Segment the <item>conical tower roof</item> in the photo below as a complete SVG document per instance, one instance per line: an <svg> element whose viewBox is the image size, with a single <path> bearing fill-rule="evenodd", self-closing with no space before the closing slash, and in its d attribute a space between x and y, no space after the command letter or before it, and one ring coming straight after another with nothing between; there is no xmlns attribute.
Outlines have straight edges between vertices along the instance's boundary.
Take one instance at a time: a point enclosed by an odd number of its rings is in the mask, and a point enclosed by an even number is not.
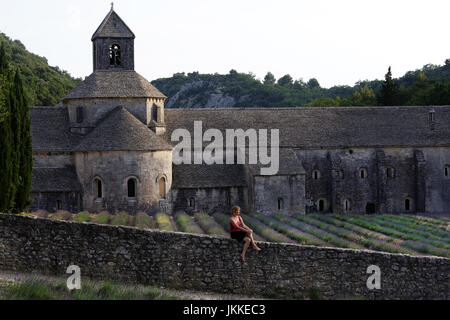
<svg viewBox="0 0 450 320"><path fill-rule="evenodd" d="M131 30L112 8L100 25L93 35L92 40L99 38L135 38L134 34Z"/></svg>

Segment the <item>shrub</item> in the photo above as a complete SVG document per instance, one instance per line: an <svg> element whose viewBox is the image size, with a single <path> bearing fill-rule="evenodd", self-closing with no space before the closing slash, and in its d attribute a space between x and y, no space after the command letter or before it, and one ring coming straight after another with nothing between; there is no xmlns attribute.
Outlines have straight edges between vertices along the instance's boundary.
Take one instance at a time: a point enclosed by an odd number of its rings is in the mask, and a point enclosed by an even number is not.
<svg viewBox="0 0 450 320"><path fill-rule="evenodd" d="M123 211L115 215L113 215L111 222L112 225L116 225L127 226L129 222L130 218L129 214Z"/></svg>
<svg viewBox="0 0 450 320"><path fill-rule="evenodd" d="M157 213L156 216L156 221L159 229L165 230L168 231L175 231L175 230L170 220L170 218L167 214L161 213Z"/></svg>
<svg viewBox="0 0 450 320"><path fill-rule="evenodd" d="M147 214L148 213L142 212L138 212L135 219L135 226L139 228L148 229L152 228L152 217Z"/></svg>
<svg viewBox="0 0 450 320"><path fill-rule="evenodd" d="M201 212L194 215L197 222L204 231L209 234L221 235L225 236L229 236L229 233L224 230L214 219L214 218L210 216L206 213L205 212Z"/></svg>
<svg viewBox="0 0 450 320"><path fill-rule="evenodd" d="M90 216L89 212L85 211L81 212L79 212L74 218L73 220L79 222L88 222L90 220Z"/></svg>
<svg viewBox="0 0 450 320"><path fill-rule="evenodd" d="M175 220L178 225L179 226L181 231L189 233L203 234L203 230L198 226L192 218L182 211L181 213L179 213L175 216Z"/></svg>
<svg viewBox="0 0 450 320"><path fill-rule="evenodd" d="M242 219L243 218L245 224L251 228L256 233L261 235L266 239L271 242L286 243L293 242L291 239L284 235L274 230L270 227L260 222L254 218L251 218L242 214L241 215Z"/></svg>
<svg viewBox="0 0 450 320"><path fill-rule="evenodd" d="M95 223L102 224L109 224L110 222L111 216L108 212L104 211L102 211L94 217L92 221Z"/></svg>
<svg viewBox="0 0 450 320"><path fill-rule="evenodd" d="M40 209L42 210L39 210L33 213L36 217L43 218L48 218L49 216L49 215L48 211L44 210Z"/></svg>
<svg viewBox="0 0 450 320"><path fill-rule="evenodd" d="M54 218L60 220L64 220L66 221L71 219L72 215L70 212L64 210L60 210L55 213Z"/></svg>
<svg viewBox="0 0 450 320"><path fill-rule="evenodd" d="M305 244L319 246L324 244L313 239L309 235L303 234L298 230L292 227L285 226L270 218L260 214L252 214L252 218L253 217L257 219L279 232L285 234L285 235L301 244Z"/></svg>

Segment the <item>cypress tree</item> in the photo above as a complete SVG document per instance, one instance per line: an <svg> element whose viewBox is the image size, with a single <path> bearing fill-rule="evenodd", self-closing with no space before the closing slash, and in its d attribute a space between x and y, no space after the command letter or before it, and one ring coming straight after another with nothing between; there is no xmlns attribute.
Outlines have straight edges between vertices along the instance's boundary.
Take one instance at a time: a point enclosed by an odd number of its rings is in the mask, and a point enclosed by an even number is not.
<svg viewBox="0 0 450 320"><path fill-rule="evenodd" d="M10 164L11 170L10 197L11 195L10 206L10 210L14 212L16 211L15 201L17 189L20 182L20 170L19 166L21 153L20 154L21 136L20 97L17 95L19 94L18 89L16 86L16 76L14 76L13 81L10 87L9 94L10 125L11 135L11 143L12 143Z"/></svg>
<svg viewBox="0 0 450 320"><path fill-rule="evenodd" d="M9 68L3 44L0 48L0 212L19 212L25 210L30 203L29 197L31 186L32 160L32 151L30 127L30 119L28 103L23 84L19 71L14 72Z"/></svg>
<svg viewBox="0 0 450 320"><path fill-rule="evenodd" d="M0 124L0 212L8 212L12 209L13 205L14 194L12 192L12 178L13 138L11 128L11 121L10 96L9 96L11 84L9 80L9 76L10 74L3 44L0 48L0 107L1 111Z"/></svg>
<svg viewBox="0 0 450 320"><path fill-rule="evenodd" d="M6 74L6 72L8 69L8 65L6 57L6 53L5 51L4 44L2 43L0 43L0 74Z"/></svg>
<svg viewBox="0 0 450 320"><path fill-rule="evenodd" d="M18 154L16 159L18 162L17 166L18 170L17 179L17 184L15 200L15 211L19 212L24 211L31 202L29 198L31 187L32 163L32 148L30 128L30 117L29 106L19 71L16 71L14 79L14 91L15 101L17 104L17 111L16 122L18 126L17 134L17 148Z"/></svg>
<svg viewBox="0 0 450 320"><path fill-rule="evenodd" d="M382 85L382 87L379 94L378 101L380 105L385 106L392 106L396 104L398 100L398 87L396 83L394 82L392 78L391 68L389 65L388 72L385 76L385 80Z"/></svg>

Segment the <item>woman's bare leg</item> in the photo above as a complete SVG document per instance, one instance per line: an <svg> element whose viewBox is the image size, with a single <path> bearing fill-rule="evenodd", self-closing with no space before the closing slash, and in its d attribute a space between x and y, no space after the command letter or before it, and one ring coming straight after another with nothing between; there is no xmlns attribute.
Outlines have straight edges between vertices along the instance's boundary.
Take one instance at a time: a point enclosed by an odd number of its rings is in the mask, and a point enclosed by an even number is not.
<svg viewBox="0 0 450 320"><path fill-rule="evenodd" d="M251 239L247 237L243 237L245 238L243 239L245 243L243 249L241 256L243 261L245 262L245 255L251 241Z"/></svg>
<svg viewBox="0 0 450 320"><path fill-rule="evenodd" d="M252 244L253 249L257 250L258 251L262 250L256 245L256 244L253 237L253 232L248 232L247 235L250 239Z"/></svg>

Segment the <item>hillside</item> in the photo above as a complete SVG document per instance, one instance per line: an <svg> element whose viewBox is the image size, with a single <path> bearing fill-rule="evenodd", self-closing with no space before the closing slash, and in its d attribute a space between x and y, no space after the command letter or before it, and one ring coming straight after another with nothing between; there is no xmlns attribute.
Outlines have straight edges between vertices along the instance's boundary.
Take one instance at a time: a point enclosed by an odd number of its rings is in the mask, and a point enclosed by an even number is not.
<svg viewBox="0 0 450 320"><path fill-rule="evenodd" d="M49 66L46 58L41 57L26 50L25 46L18 40L12 40L4 34L0 32L0 44L5 46L6 56L13 69L20 69L27 95L31 105L40 105L51 106L56 104L82 80L80 79L74 79L68 72L61 70L57 67Z"/></svg>
<svg viewBox="0 0 450 320"><path fill-rule="evenodd" d="M168 97L166 108L236 107L288 107L309 105L314 106L365 105L377 105L376 99L382 87L383 80L359 81L353 86L336 86L329 88L322 88L317 80L313 78L306 82L302 80L295 80L288 74L276 80L270 71L262 82L252 74L239 73L232 69L228 74L223 75L219 74L177 73L170 78L160 78L151 82ZM450 58L441 66L429 64L420 69L407 72L404 76L394 80L399 89L397 103L401 105L438 104L450 104Z"/></svg>
<svg viewBox="0 0 450 320"><path fill-rule="evenodd" d="M381 104L378 100L383 80L366 80L357 82L354 86L336 86L329 88L322 88L318 80L313 78L306 82L301 79L295 80L289 74L277 79L269 72L263 81L257 80L253 74L240 73L232 69L228 74L221 74L177 73L169 78L161 78L151 82L168 97L166 108L244 107L276 107L313 106L360 106ZM68 72L55 67L49 66L45 57L41 57L26 50L25 46L18 40L12 40L0 32L0 43L5 46L7 58L14 69L19 68L23 77L26 92L31 105L55 105L83 79L75 79ZM395 100L398 105L434 105L450 104L450 58L442 66L429 64L417 70L408 72L403 76L394 80L398 87L397 96Z"/></svg>

